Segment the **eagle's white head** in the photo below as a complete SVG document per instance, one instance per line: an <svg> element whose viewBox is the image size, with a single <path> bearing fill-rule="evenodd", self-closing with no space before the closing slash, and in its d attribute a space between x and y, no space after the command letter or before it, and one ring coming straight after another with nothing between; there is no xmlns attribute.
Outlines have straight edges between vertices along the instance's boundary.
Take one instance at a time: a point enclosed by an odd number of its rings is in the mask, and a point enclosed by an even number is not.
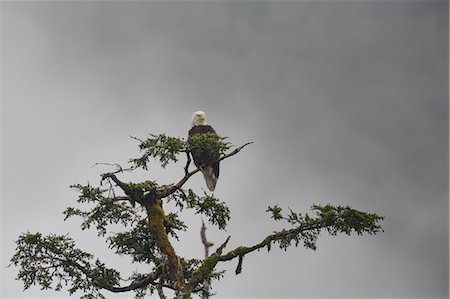
<svg viewBox="0 0 450 299"><path fill-rule="evenodd" d="M199 125L205 125L207 124L206 119L206 114L202 111L197 111L192 115L191 122L191 126L193 127Z"/></svg>

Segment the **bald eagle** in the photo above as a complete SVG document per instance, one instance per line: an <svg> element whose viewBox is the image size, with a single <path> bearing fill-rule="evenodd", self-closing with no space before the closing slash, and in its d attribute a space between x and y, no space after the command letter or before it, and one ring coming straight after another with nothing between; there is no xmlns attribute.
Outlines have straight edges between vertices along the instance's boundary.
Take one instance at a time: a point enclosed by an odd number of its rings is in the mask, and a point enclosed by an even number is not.
<svg viewBox="0 0 450 299"><path fill-rule="evenodd" d="M194 151L191 151L191 153L194 163L197 167L203 174L207 186L210 191L214 191L219 175L219 161L220 155L218 150L208 148ZM197 111L192 115L191 122L191 128L189 131L189 137L199 134L211 133L216 134L216 132L211 126L206 123L206 114L201 111Z"/></svg>

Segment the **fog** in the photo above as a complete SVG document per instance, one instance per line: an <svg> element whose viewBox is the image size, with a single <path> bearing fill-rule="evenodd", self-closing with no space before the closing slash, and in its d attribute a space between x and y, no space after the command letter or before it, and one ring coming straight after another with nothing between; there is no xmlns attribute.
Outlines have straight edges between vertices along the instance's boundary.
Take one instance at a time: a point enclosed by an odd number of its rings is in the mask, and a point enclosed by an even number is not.
<svg viewBox="0 0 450 299"><path fill-rule="evenodd" d="M219 245L231 234L228 250L240 245L254 245L281 225L273 222L265 211L270 204L305 213L312 204L350 205L354 208L377 213L386 217L382 224L385 232L375 236L320 236L317 251L292 247L287 252L274 248L269 254L264 250L246 256L241 275L234 276L235 262L220 264L218 269L227 269L224 279L212 285L218 297L423 297L448 298L448 1L252 2L188 2L2 2L2 192L1 196L2 242L2 297L69 297L67 292L42 291L36 286L24 292L22 284L14 279L18 269L6 268L15 248L14 240L23 232L68 233L75 238L80 248L93 253L110 267L117 267L124 275L147 268L110 253L103 239L97 239L95 232L79 231L79 219L63 220L62 210L75 204L77 196L68 186L74 183L99 183L99 174L111 170L105 166L90 167L97 162L122 163L138 154L136 143L129 135L144 138L150 133L186 137L193 111L204 110L216 131L238 146L248 141L255 142L237 155L223 162L215 195L229 205L232 217L226 232L208 227L208 239ZM174 245L178 254L202 258L203 251L200 236L201 217L188 213L182 217L191 227ZM175 183L183 174L184 159L162 171L156 164L147 172L122 175L125 180L157 180L162 183ZM185 186L198 191L205 187L202 176L196 175ZM103 292L107 298L130 297Z"/></svg>

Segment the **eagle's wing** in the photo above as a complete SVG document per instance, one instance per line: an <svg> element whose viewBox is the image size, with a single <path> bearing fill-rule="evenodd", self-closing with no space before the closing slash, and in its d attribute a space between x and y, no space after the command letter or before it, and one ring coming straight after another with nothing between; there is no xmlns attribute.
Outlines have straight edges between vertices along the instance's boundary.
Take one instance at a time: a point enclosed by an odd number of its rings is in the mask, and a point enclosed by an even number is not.
<svg viewBox="0 0 450 299"><path fill-rule="evenodd" d="M191 152L194 163L202 172L208 188L210 191L214 191L217 180L219 176L219 154L216 150L211 149L207 149L195 153ZM199 134L210 133L216 133L214 129L209 125L198 125L192 127L189 131L189 137Z"/></svg>

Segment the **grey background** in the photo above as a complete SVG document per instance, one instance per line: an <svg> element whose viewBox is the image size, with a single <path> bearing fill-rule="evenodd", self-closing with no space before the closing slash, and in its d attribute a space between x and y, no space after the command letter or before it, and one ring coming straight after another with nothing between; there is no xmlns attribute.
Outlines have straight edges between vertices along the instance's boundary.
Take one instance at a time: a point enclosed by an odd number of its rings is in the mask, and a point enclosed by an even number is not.
<svg viewBox="0 0 450 299"><path fill-rule="evenodd" d="M76 201L76 194L67 187L74 182L98 184L98 175L111 169L105 166L91 167L95 162L123 163L137 155L137 147L129 135L143 138L149 133L165 133L175 136L186 136L191 115L196 110L206 111L210 125L237 145L250 141L256 142L238 155L223 162L215 195L227 202L233 214L227 232L206 231L210 240L219 244L231 233L230 249L240 245L252 245L282 226L269 219L266 207L275 204L304 212L314 203L348 204L358 209L377 212L385 217L385 233L375 236L321 236L316 252L300 248L256 252L245 259L243 273L237 278L234 274L235 262L218 266L228 271L224 279L214 285L219 297L429 297L448 298L448 1L330 2L201 2L2 2L3 99L2 104L2 294L3 298L68 296L66 292L54 293L33 288L23 294L21 283L13 280L17 269L4 267L13 253L14 241L21 232L70 233L81 247L127 275L134 270L145 272L146 266L130 265L128 259L114 257L94 232L80 232L77 218L63 223L62 210ZM203 257L199 234L201 218L188 212L183 217L192 227L175 246L180 255ZM158 179L162 183L171 183L183 176L180 165L122 176L126 180ZM186 185L198 191L205 187L202 177L196 176ZM109 299L121 297L105 293Z"/></svg>

